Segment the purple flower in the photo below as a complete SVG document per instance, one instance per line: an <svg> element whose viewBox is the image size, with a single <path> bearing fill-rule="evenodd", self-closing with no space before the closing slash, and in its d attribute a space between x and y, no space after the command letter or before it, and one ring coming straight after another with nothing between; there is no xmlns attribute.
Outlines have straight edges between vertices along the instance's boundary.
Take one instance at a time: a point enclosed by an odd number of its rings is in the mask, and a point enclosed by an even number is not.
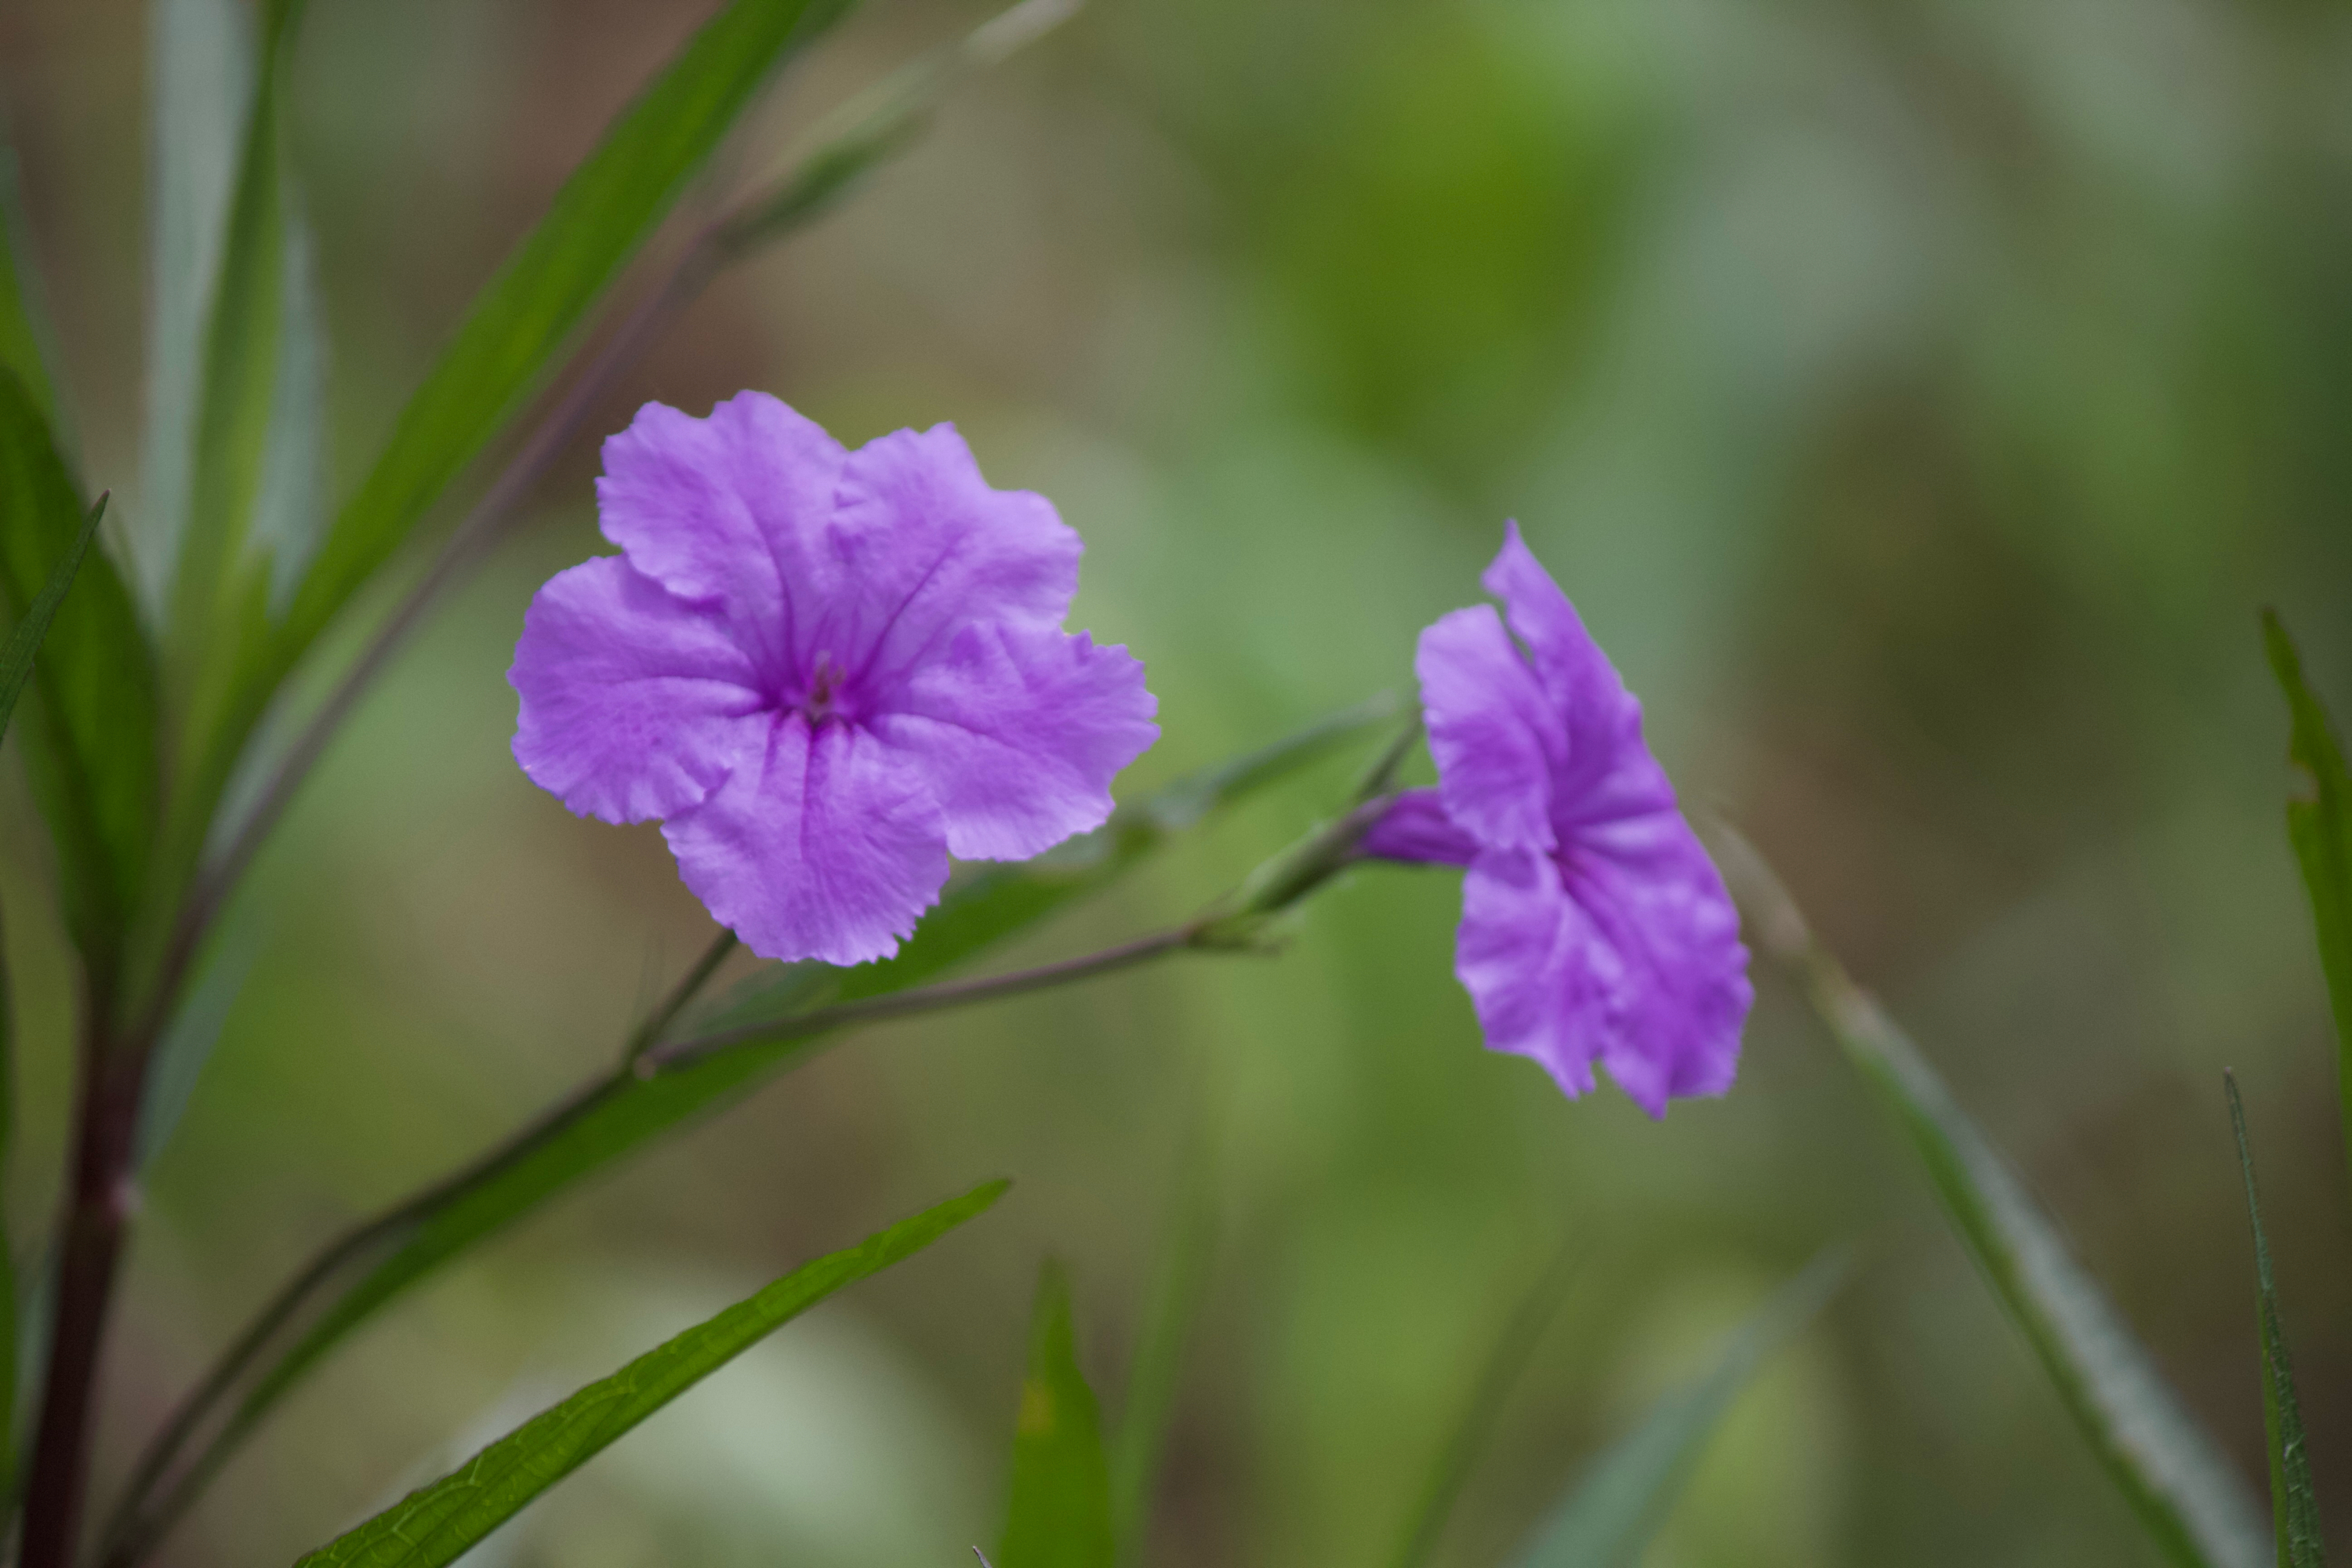
<svg viewBox="0 0 2352 1568"><path fill-rule="evenodd" d="M757 953L847 964L890 955L944 884L950 858L1024 859L1107 818L1111 778L1156 740L1155 703L1131 655L1060 629L1076 584L1081 542L1039 495L990 489L952 426L887 435L853 453L772 396L746 391L699 419L653 403L606 444L597 489L602 531L624 552L568 569L544 584L530 605L509 678L521 700L513 752L524 773L577 813L616 823L658 818L688 886Z"/></svg>
<svg viewBox="0 0 2352 1568"><path fill-rule="evenodd" d="M1591 1089L1596 1059L1650 1115L1662 1118L1670 1097L1721 1094L1735 1077L1742 1024L1752 999L1736 910L1714 866L1678 809L1671 784L1642 740L1640 706L1513 525L1482 583L1507 605L1510 630L1488 605L1453 611L1421 634L1416 662L1439 788L1406 792L1364 838L1363 851L1382 858L1466 867L1455 972L1470 994L1491 1048L1535 1058L1572 1098Z"/></svg>

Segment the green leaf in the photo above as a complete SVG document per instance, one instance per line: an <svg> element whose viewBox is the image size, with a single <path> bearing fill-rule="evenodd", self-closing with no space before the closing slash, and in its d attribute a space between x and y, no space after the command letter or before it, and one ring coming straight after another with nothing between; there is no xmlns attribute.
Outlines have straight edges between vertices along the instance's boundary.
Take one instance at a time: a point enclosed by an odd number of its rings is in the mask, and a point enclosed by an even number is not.
<svg viewBox="0 0 2352 1568"><path fill-rule="evenodd" d="M268 654L272 602L281 602L313 548L323 514L324 358L310 239L291 168L285 120L292 49L303 7L300 0L270 0L264 9L236 179L205 316L193 429L159 428L153 437L168 479L186 441L186 487L171 577L167 671L184 769L166 819L166 875L160 901L169 904L203 846L213 809L247 731L243 693ZM182 25L222 36L191 52L198 59L234 48L246 29L240 9L212 0L186 0ZM166 493L163 504L176 510L182 498Z"/></svg>
<svg viewBox="0 0 2352 1568"><path fill-rule="evenodd" d="M2305 679L2296 649L2276 614L2265 611L2263 623L2269 658L2292 710L2290 761L2306 775L2311 794L2290 801L2286 808L2289 836L2305 882L2337 1032L2342 1134L2346 1141L2347 1166L2352 1166L2352 780L2328 714Z"/></svg>
<svg viewBox="0 0 2352 1568"><path fill-rule="evenodd" d="M1149 1533L1153 1485L1176 1402L1186 1342L1208 1288L1219 1226L1217 1187L1221 1121L1209 1093L1199 1096L1180 1158L1166 1238L1128 1377L1120 1417L1110 1450L1112 1516L1121 1564L1139 1560Z"/></svg>
<svg viewBox="0 0 2352 1568"><path fill-rule="evenodd" d="M1960 1240L2038 1359L2080 1432L2168 1561L2189 1568L2254 1568L2266 1554L2259 1514L2235 1468L2185 1407L2013 1169L1969 1120L1918 1049L1811 935L1801 913L1752 848L1725 834L1723 865L1752 911L1751 930L1764 947L1806 981L1815 1007L1847 1058L1891 1113L1925 1168Z"/></svg>
<svg viewBox="0 0 2352 1568"><path fill-rule="evenodd" d="M1081 0L1022 0L982 24L967 36L903 67L816 126L807 138L813 148L785 176L738 208L719 234L719 247L730 256L745 254L806 226L831 209L883 163L914 144L940 102L967 72L995 66L1067 20L1077 9Z"/></svg>
<svg viewBox="0 0 2352 1568"><path fill-rule="evenodd" d="M252 927L234 925L215 941L195 979L154 1047L145 1077L134 1139L134 1169L143 1172L159 1157L179 1125L257 954L259 944Z"/></svg>
<svg viewBox="0 0 2352 1568"><path fill-rule="evenodd" d="M102 494L88 513L63 558L0 648L0 736L5 734L16 703L34 669L39 647L86 555L106 510L108 498Z"/></svg>
<svg viewBox="0 0 2352 1568"><path fill-rule="evenodd" d="M2256 1267L2264 1422L2269 1458L2278 1568L2323 1568L2325 1558L2315 1489L2286 1342L2281 1327L2272 1261L2259 1208L2258 1194L2242 1104L2233 1076L2224 1073L2225 1089L2248 1199Z"/></svg>
<svg viewBox="0 0 2352 1568"><path fill-rule="evenodd" d="M848 8L847 0L734 0L688 42L569 177L538 226L478 296L451 342L404 410L375 467L338 518L321 557L297 594L284 637L283 658L299 652L407 535L412 527L543 377L593 304L658 222L752 97L781 62Z"/></svg>
<svg viewBox="0 0 2352 1568"><path fill-rule="evenodd" d="M1461 1489L1487 1440L1512 1390L1568 1289L1579 1254L1563 1247L1539 1279L1528 1289L1490 1349L1471 1390L1463 1415L1433 1466L1393 1559L1394 1568L1419 1568L1432 1554Z"/></svg>
<svg viewBox="0 0 2352 1568"><path fill-rule="evenodd" d="M18 733L37 800L57 845L64 913L97 995L109 992L127 922L141 892L152 847L158 783L154 663L130 595L103 549L84 558L73 591L57 609L35 670ZM14 372L0 367L0 603L12 625L26 618L39 592L74 550L87 514L33 395Z"/></svg>
<svg viewBox="0 0 2352 1568"><path fill-rule="evenodd" d="M532 1500L667 1404L785 1323L841 1289L906 1258L990 1206L1007 1187L1000 1180L895 1225L855 1248L819 1258L577 1393L483 1450L458 1469L299 1561L297 1568L436 1568L453 1561Z"/></svg>
<svg viewBox="0 0 2352 1568"><path fill-rule="evenodd" d="M489 1156L346 1236L290 1282L244 1332L141 1462L113 1524L112 1539L140 1541L166 1527L290 1388L357 1327L456 1257L664 1134L719 1110L824 1048L825 1037L806 1035L737 1047L646 1078L625 1067L585 1089ZM894 960L845 971L817 965L783 965L693 1031L760 1021L787 1025L793 1015L830 1003L912 987L1114 881L1171 838L1388 721L1394 704L1378 701L1331 718L1279 743L1179 782L1116 815L1106 827L1024 865L984 867L956 881ZM165 1474L184 1448L194 1456L165 1492ZM230 1413L199 1441L199 1431L224 1405Z"/></svg>
<svg viewBox="0 0 2352 1568"><path fill-rule="evenodd" d="M0 1205L0 1522L13 1519L17 1498L16 1417L19 1361L17 1287L10 1243L5 1222L5 1205ZM5 1196L14 1144L16 1094L13 1004L5 959L5 942L0 942L0 1196Z"/></svg>
<svg viewBox="0 0 2352 1568"><path fill-rule="evenodd" d="M1076 1363L1067 1276L1057 1262L1048 1259L1041 1268L1033 1317L1029 1362L1017 1412L1006 1528L996 1560L999 1568L1113 1568L1116 1554L1111 1523L1109 1483L1095 1397Z"/></svg>
<svg viewBox="0 0 2352 1568"><path fill-rule="evenodd" d="M161 609L186 521L207 341L246 127L255 93L251 9L241 0L156 0L150 16L150 278L140 514L133 521L140 546L142 587Z"/></svg>
<svg viewBox="0 0 2352 1568"><path fill-rule="evenodd" d="M1832 1255L1818 1261L1777 1294L1734 1334L1707 1374L1661 1400L1640 1425L1604 1453L1557 1507L1516 1562L1516 1568L1617 1568L1633 1563L1666 1516L1714 1432L1756 1370L1811 1319L1840 1286L1846 1273L1843 1259Z"/></svg>
<svg viewBox="0 0 2352 1568"><path fill-rule="evenodd" d="M61 447L67 445L63 408L58 396L50 366L55 363L55 352L31 242L31 231L24 215L18 165L13 147L0 132L0 366L16 374Z"/></svg>

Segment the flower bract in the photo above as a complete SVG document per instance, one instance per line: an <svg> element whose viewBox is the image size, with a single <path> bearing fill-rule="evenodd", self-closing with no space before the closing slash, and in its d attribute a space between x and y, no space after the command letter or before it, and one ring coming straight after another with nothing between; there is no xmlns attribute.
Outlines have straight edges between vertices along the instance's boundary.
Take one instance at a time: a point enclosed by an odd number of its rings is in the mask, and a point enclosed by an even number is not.
<svg viewBox="0 0 2352 1568"><path fill-rule="evenodd" d="M1508 621L1486 605L1450 612L1422 633L1415 660L1439 787L1403 793L1364 838L1366 854L1466 868L1455 964L1491 1047L1538 1059L1571 1098L1591 1089L1596 1061L1652 1116L1662 1116L1671 1097L1720 1094L1732 1083L1751 991L1736 910L1715 867L1678 808L1672 786L1643 740L1640 706L1513 524L1482 583L1505 603Z"/></svg>
<svg viewBox="0 0 2352 1568"><path fill-rule="evenodd" d="M953 426L897 431L852 452L772 395L746 391L698 419L656 403L605 443L597 494L602 531L623 552L570 568L544 584L530 607L509 678L521 700L513 752L524 773L578 813L614 823L658 819L688 886L757 953L848 964L890 955L942 888L950 858L1024 859L1108 816L1111 779L1158 737L1141 664L1124 649L1061 630L1076 584L1081 542L1040 495L991 489Z"/></svg>

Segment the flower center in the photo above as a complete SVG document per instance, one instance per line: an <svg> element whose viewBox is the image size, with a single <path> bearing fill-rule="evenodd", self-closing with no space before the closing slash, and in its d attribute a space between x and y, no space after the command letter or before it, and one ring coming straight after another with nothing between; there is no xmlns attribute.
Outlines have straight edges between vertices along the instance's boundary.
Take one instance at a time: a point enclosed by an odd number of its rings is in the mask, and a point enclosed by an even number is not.
<svg viewBox="0 0 2352 1568"><path fill-rule="evenodd" d="M840 710L841 689L848 672L835 661L829 651L822 651L817 656L809 688L797 705L813 730L837 717L847 717Z"/></svg>

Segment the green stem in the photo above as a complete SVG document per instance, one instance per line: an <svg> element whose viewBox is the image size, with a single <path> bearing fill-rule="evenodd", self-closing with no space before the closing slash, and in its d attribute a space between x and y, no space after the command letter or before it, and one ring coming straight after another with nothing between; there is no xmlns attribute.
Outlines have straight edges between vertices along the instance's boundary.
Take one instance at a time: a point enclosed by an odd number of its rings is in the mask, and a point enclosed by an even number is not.
<svg viewBox="0 0 2352 1568"><path fill-rule="evenodd" d="M633 1034L623 1054L624 1065L634 1064L660 1040L664 1033L740 944L733 931L722 929L693 968L689 970Z"/></svg>
<svg viewBox="0 0 2352 1568"><path fill-rule="evenodd" d="M770 1045L856 1025L929 1013L965 1005L1017 995L1131 967L1174 952L1202 947L1202 922L1197 921L1077 958L997 976L943 984L818 1008L796 1017L716 1031L644 1051L633 1058L634 1071L646 1078L685 1068L723 1052L749 1045Z"/></svg>

